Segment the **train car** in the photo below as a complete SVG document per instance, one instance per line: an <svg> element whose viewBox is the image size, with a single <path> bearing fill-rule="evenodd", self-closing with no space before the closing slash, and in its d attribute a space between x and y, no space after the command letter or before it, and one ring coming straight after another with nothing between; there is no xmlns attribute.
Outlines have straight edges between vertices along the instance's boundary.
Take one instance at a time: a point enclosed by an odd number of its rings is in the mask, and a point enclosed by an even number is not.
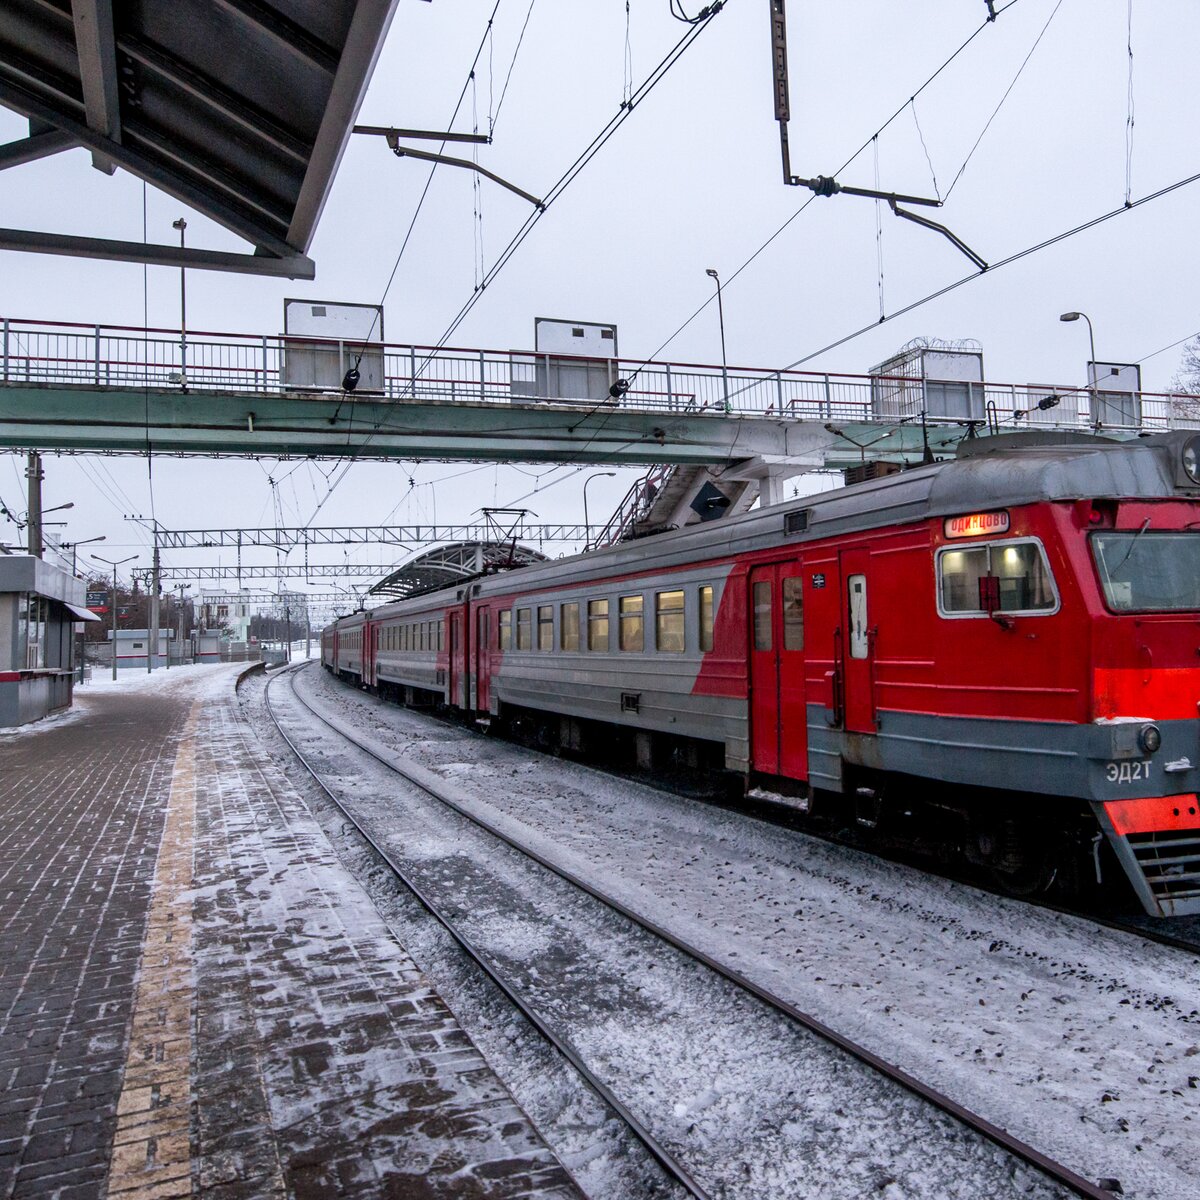
<svg viewBox="0 0 1200 1200"><path fill-rule="evenodd" d="M624 731L644 763L664 750L738 774L745 782L873 829L952 846L1018 894L1099 872L1115 856L1148 912L1166 915L1200 912L1200 719L1200 436L1172 433L1123 443L1083 437L980 439L956 459L784 505L486 579L421 600L453 621L458 638L447 643L445 701L482 719L535 722L547 740L576 749L597 732Z"/></svg>

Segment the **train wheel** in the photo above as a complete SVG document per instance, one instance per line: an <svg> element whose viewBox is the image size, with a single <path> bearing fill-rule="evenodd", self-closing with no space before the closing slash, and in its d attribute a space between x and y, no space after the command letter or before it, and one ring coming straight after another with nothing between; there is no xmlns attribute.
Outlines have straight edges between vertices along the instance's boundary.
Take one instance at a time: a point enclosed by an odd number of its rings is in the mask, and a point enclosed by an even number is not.
<svg viewBox="0 0 1200 1200"><path fill-rule="evenodd" d="M1027 897L1045 893L1053 886L1058 872L1057 865L1047 847L1047 839L1037 837L1038 832L1020 828L1014 821L1007 821L997 830L981 831L978 835L978 847L988 874L1002 891L1014 897Z"/></svg>

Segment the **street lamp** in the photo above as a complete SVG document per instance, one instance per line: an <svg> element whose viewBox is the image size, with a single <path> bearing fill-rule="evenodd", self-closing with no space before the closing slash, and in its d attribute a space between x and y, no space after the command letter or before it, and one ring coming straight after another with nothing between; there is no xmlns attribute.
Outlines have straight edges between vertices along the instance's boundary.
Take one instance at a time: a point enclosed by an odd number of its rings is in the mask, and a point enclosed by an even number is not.
<svg viewBox="0 0 1200 1200"><path fill-rule="evenodd" d="M1061 322L1074 322L1082 319L1086 321L1089 332L1089 340L1091 356L1088 373L1089 383L1089 391L1091 398L1092 417L1093 421L1098 423L1099 416L1095 384L1097 359L1095 349L1094 332L1091 320L1085 313L1074 311L1061 314L1059 318Z"/></svg>
<svg viewBox="0 0 1200 1200"><path fill-rule="evenodd" d="M721 283L718 272L710 267L705 273L715 281L718 305L722 360L722 367L724 402L724 410L727 415L731 411L730 407L727 363L726 352Z"/></svg>
<svg viewBox="0 0 1200 1200"><path fill-rule="evenodd" d="M594 473L586 478L583 485L583 501L585 521L585 527L587 531L587 541L585 541L585 551L591 548L590 535L590 521L588 516L587 489L588 485L594 478L601 477L614 477L617 473L613 471L606 471Z"/></svg>
<svg viewBox="0 0 1200 1200"><path fill-rule="evenodd" d="M116 683L117 673L117 641L116 636L117 606L117 567L127 562L136 560L139 556L135 554L119 560L109 560L91 553L90 557L110 567L112 571L111 607L112 617L112 681Z"/></svg>
<svg viewBox="0 0 1200 1200"><path fill-rule="evenodd" d="M181 255L180 276L181 314L181 369L180 382L183 387L187 386L186 369L186 353L187 349L186 328L186 272ZM187 223L185 218L181 217L172 223L172 228L179 230L181 252L185 250L185 234Z"/></svg>
<svg viewBox="0 0 1200 1200"><path fill-rule="evenodd" d="M76 574L76 551L79 546L83 545L92 544L106 540L105 534L100 536L71 543L62 543L62 549L70 548L72 551L72 574Z"/></svg>

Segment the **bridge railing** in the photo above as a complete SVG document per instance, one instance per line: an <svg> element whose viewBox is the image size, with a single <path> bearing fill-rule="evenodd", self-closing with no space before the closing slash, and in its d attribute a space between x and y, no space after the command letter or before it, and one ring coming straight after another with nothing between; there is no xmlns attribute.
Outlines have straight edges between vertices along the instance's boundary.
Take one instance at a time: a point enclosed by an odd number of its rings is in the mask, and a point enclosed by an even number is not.
<svg viewBox="0 0 1200 1200"><path fill-rule="evenodd" d="M938 425L980 422L1001 428L1056 427L1160 430L1200 423L1200 397L1154 393L1112 393L1075 386L1000 384L940 385L937 398L928 393L924 381L907 378L694 364L577 358L528 352L372 343L367 352L380 363L381 390L355 394L401 401L564 403L676 414L706 414L813 420L835 425L920 422ZM361 353L360 343L249 335L0 318L0 386L27 384L73 385L100 388L142 387L303 396L322 390L288 386L288 355L319 349L341 378ZM947 402L946 387L956 390Z"/></svg>

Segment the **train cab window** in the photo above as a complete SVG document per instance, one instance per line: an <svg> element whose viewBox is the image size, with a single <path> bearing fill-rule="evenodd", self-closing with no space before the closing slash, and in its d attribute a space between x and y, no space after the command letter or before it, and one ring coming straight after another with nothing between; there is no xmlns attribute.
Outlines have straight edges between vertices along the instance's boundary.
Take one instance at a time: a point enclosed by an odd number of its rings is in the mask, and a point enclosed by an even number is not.
<svg viewBox="0 0 1200 1200"><path fill-rule="evenodd" d="M512 644L512 610L504 610L499 613L498 647L501 651L510 649Z"/></svg>
<svg viewBox="0 0 1200 1200"><path fill-rule="evenodd" d="M560 648L564 651L578 651L580 638L579 617L579 604L575 602L561 604L560 617Z"/></svg>
<svg viewBox="0 0 1200 1200"><path fill-rule="evenodd" d="M1192 531L1152 532L1145 527L1141 530L1098 533L1091 538L1092 550L1108 607L1114 611L1179 611L1200 609L1200 534Z"/></svg>
<svg viewBox="0 0 1200 1200"><path fill-rule="evenodd" d="M1058 606L1052 575L1041 544L1034 540L1000 542L939 550L937 565L940 609L943 615L982 615L992 611L1029 613L1050 612Z"/></svg>
<svg viewBox="0 0 1200 1200"><path fill-rule="evenodd" d="M537 637L537 647L539 651L553 651L553 606L549 605L538 606L537 615L538 624Z"/></svg>
<svg viewBox="0 0 1200 1200"><path fill-rule="evenodd" d="M797 576L783 578L781 589L784 649L788 651L802 651L804 646L803 578Z"/></svg>
<svg viewBox="0 0 1200 1200"><path fill-rule="evenodd" d="M607 651L609 647L609 604L608 599L588 600L588 651Z"/></svg>
<svg viewBox="0 0 1200 1200"><path fill-rule="evenodd" d="M619 597L619 645L621 651L640 652L644 649L644 598L640 595Z"/></svg>
<svg viewBox="0 0 1200 1200"><path fill-rule="evenodd" d="M532 610L528 608L517 609L517 650L532 650L532 630L531 626L532 616Z"/></svg>
<svg viewBox="0 0 1200 1200"><path fill-rule="evenodd" d="M708 652L713 650L714 611L714 590L712 586L706 585L698 588L698 599L699 633L698 644L701 652Z"/></svg>
<svg viewBox="0 0 1200 1200"><path fill-rule="evenodd" d="M769 581L754 582L752 593L754 649L758 651L770 651L772 647L772 606L771 585Z"/></svg>
<svg viewBox="0 0 1200 1200"><path fill-rule="evenodd" d="M661 652L674 653L683 653L685 648L684 633L684 591L660 592L656 594L656 649Z"/></svg>

